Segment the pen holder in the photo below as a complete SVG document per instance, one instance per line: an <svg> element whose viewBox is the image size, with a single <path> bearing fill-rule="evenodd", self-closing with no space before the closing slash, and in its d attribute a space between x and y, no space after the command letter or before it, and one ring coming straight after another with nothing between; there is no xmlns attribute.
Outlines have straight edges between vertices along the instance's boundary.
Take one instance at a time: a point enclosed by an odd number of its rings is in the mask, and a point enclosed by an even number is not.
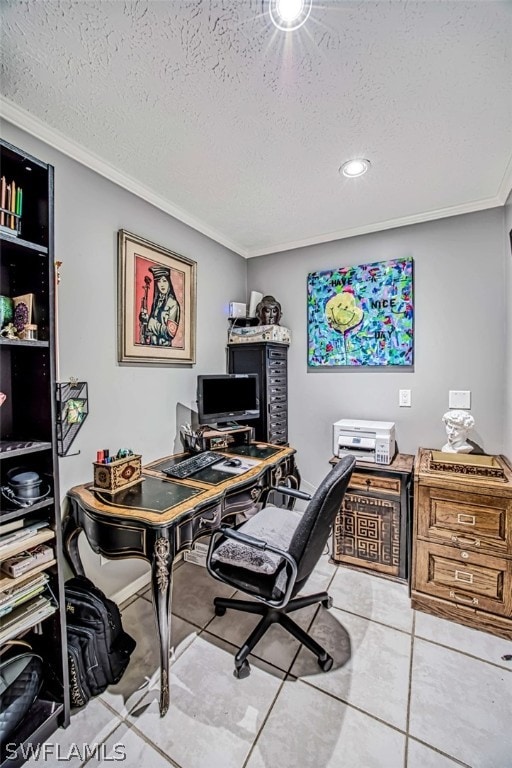
<svg viewBox="0 0 512 768"><path fill-rule="evenodd" d="M94 476L92 490L114 494L138 483L142 481L141 472L141 455L132 455L125 458L115 460L107 464L97 462L93 462Z"/></svg>

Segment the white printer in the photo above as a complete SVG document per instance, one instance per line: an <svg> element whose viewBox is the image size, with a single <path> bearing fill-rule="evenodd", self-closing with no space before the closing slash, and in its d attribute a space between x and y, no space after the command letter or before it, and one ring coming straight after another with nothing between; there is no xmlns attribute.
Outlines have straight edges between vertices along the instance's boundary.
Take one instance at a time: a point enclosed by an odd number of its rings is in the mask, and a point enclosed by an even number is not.
<svg viewBox="0 0 512 768"><path fill-rule="evenodd" d="M353 455L358 460L381 464L390 464L393 459L395 451L395 424L391 422L348 419L341 419L333 424L333 454L338 457L349 454Z"/></svg>

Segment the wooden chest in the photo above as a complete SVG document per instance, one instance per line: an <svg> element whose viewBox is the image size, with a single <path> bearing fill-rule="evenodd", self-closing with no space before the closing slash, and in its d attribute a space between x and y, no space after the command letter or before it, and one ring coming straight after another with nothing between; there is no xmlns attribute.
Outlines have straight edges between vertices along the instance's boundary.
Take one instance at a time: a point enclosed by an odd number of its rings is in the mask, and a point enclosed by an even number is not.
<svg viewBox="0 0 512 768"><path fill-rule="evenodd" d="M408 579L408 561L409 499L414 457L407 454L397 454L390 465L377 465L358 461L334 525L332 556L333 562L372 571L383 576ZM333 458L330 463L336 463L339 459Z"/></svg>
<svg viewBox="0 0 512 768"><path fill-rule="evenodd" d="M443 455L428 449L419 449L415 471L412 604L414 608L507 638L512 640L512 470L504 456Z"/></svg>

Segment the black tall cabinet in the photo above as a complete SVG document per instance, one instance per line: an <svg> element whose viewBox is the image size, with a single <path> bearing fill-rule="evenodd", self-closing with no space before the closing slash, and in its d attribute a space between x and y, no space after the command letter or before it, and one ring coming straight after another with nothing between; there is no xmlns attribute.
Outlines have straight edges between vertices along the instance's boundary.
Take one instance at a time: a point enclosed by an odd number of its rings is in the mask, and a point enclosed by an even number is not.
<svg viewBox="0 0 512 768"><path fill-rule="evenodd" d="M287 382L287 345L270 342L255 342L228 345L228 372L237 374L250 373L257 373L259 378L260 419L245 422L255 428L255 439L279 445L288 445L288 405Z"/></svg>
<svg viewBox="0 0 512 768"><path fill-rule="evenodd" d="M12 640L24 639L43 658L44 681L39 694L27 715L1 748L0 765L16 766L24 762L23 748L44 742L59 725L67 725L69 721L68 675L64 602L62 543L56 429L56 390L53 225L53 168L0 139L1 174L11 186L23 189L22 213L14 218L2 215L0 231L0 294L11 299L22 297L31 305L32 315L30 322L37 325L37 338L23 338L13 334L0 336L0 389L5 398L0 410L0 484L2 488L0 530L4 536L6 530L37 523L43 526L33 537L25 540L17 537L0 548L0 562L5 565L6 561L40 544L51 547L53 555L50 561L16 577L0 571L0 596L3 605L12 591L17 589L39 572L44 574L44 592L23 602L19 609L31 614L25 622L19 621L15 607L1 619L0 658L2 664L12 651ZM18 472L36 473L43 482L31 506L19 505L19 498L9 496L9 479ZM35 610L37 601L44 606L39 613Z"/></svg>

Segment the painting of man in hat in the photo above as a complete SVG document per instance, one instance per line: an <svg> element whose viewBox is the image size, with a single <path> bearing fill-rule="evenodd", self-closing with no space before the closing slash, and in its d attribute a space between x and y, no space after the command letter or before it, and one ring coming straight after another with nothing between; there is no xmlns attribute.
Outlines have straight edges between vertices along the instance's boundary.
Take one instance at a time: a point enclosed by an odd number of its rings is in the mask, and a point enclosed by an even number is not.
<svg viewBox="0 0 512 768"><path fill-rule="evenodd" d="M151 308L148 312L147 301L147 295L149 287L150 279L146 278L146 289L139 315L140 333L139 343L166 347L170 347L177 332L180 320L180 306L173 287L170 268L162 265L154 265L148 268L153 277L153 298Z"/></svg>

